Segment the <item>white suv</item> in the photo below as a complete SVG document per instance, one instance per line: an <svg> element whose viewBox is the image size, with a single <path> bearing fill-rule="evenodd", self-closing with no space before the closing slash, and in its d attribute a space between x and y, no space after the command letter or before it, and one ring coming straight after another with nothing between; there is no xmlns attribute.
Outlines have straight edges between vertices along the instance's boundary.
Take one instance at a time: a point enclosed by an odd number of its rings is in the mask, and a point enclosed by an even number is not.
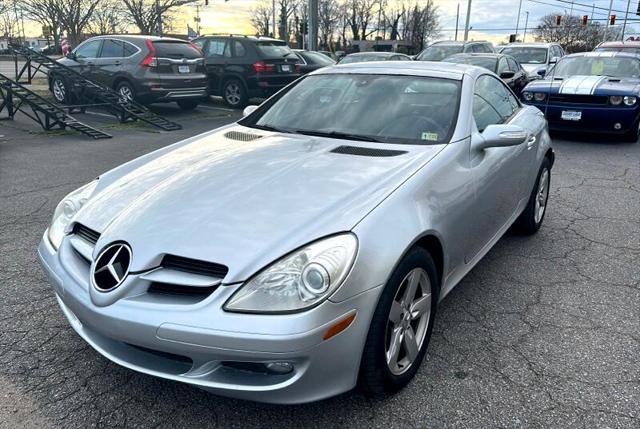
<svg viewBox="0 0 640 429"><path fill-rule="evenodd" d="M530 78L540 78L544 76L551 65L555 64L560 58L566 55L562 47L556 43L511 43L500 48L500 53L509 55L515 58L522 66L528 74Z"/></svg>

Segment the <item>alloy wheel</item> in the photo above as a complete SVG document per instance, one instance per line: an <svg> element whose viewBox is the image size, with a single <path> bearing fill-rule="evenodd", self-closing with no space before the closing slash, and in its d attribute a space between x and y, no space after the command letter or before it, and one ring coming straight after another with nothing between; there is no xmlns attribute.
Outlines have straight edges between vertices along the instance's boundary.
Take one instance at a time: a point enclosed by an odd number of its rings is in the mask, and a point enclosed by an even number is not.
<svg viewBox="0 0 640 429"><path fill-rule="evenodd" d="M133 91L128 86L124 85L119 88L119 94L121 98L125 101L133 101Z"/></svg>
<svg viewBox="0 0 640 429"><path fill-rule="evenodd" d="M540 177L538 189L535 202L534 219L536 223L540 223L544 215L547 203L548 194L549 190L549 183L550 181L549 170L545 168L542 172Z"/></svg>
<svg viewBox="0 0 640 429"><path fill-rule="evenodd" d="M431 290L431 283L427 272L422 268L414 268L404 278L394 298L389 315L385 337L385 356L388 368L395 375L401 375L409 369L417 358L426 336L430 319L432 295Z"/></svg>
<svg viewBox="0 0 640 429"><path fill-rule="evenodd" d="M240 88L238 84L233 82L228 84L225 88L225 98L230 105L236 105L240 103L241 99L241 92Z"/></svg>
<svg viewBox="0 0 640 429"><path fill-rule="evenodd" d="M66 89L63 82L59 79L55 79L52 86L54 98L59 102L64 102L65 100L66 93Z"/></svg>

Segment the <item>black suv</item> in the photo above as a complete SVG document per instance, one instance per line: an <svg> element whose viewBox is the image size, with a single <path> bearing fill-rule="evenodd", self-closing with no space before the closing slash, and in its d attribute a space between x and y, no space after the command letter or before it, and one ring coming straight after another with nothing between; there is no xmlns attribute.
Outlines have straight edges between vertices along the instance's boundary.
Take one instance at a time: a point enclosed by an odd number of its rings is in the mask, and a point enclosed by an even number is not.
<svg viewBox="0 0 640 429"><path fill-rule="evenodd" d="M484 41L470 41L466 42L458 41L439 41L430 45L418 54L415 59L419 61L441 61L446 58L459 53L495 53L493 46L490 42Z"/></svg>
<svg viewBox="0 0 640 429"><path fill-rule="evenodd" d="M222 96L226 104L234 108L243 108L251 97L268 97L296 79L300 76L300 67L298 58L284 41L265 37L226 35L224 36L204 36L193 41L204 53L207 73L212 94Z"/></svg>
<svg viewBox="0 0 640 429"><path fill-rule="evenodd" d="M61 64L71 67L91 80L114 89L124 98L128 98L143 103L175 101L183 109L194 109L198 103L209 96L202 52L194 45L184 40L149 36L119 35L109 35L90 38L81 44L65 58L58 60ZM49 86L57 102L66 103L70 101L69 85L63 77L56 75L54 71L49 76Z"/></svg>

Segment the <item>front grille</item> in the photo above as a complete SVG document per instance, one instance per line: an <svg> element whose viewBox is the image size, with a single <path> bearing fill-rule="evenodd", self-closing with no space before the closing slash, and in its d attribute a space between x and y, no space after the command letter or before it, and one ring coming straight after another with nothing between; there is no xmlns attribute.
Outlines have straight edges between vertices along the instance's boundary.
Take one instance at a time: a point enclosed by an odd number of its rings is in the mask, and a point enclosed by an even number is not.
<svg viewBox="0 0 640 429"><path fill-rule="evenodd" d="M73 230L73 234L78 235L86 241L95 245L98 240L101 234L79 223L75 223Z"/></svg>
<svg viewBox="0 0 640 429"><path fill-rule="evenodd" d="M353 146L348 146L345 145L334 148L331 152L333 153L362 156L377 157L389 157L401 155L408 153L405 151L384 149Z"/></svg>
<svg viewBox="0 0 640 429"><path fill-rule="evenodd" d="M550 101L559 102L569 104L578 104L601 105L608 105L608 96L597 96L585 94L555 94L550 96Z"/></svg>
<svg viewBox="0 0 640 429"><path fill-rule="evenodd" d="M217 289L218 285L206 287L199 287L170 284L168 283L152 282L148 289L148 293L167 295L175 295L195 297L199 297L203 298L210 295L212 293Z"/></svg>
<svg viewBox="0 0 640 429"><path fill-rule="evenodd" d="M163 259L161 265L164 268L172 269L195 274L219 278L224 278L228 272L228 267L220 264L171 255L166 255Z"/></svg>

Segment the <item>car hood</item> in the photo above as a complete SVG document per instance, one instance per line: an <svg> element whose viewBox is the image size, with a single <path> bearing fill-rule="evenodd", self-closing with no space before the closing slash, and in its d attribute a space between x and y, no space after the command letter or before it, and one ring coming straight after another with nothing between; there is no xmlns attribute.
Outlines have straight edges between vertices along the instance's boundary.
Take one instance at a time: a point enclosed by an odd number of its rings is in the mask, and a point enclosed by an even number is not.
<svg viewBox="0 0 640 429"><path fill-rule="evenodd" d="M143 161L133 161L135 168L118 169L103 176L98 191L79 212L74 220L101 233L93 257L110 242L126 241L134 251L130 271L143 271L157 266L165 253L223 264L230 268L224 283L242 281L270 262L311 241L333 233L350 230L369 212L404 181L440 151L446 145L392 145L357 142L289 134L270 133L236 125L213 132ZM355 148L338 153L331 151L343 144ZM370 153L362 148L394 150L388 153Z"/></svg>
<svg viewBox="0 0 640 429"><path fill-rule="evenodd" d="M618 78L603 76L588 76L576 75L561 80L555 79L552 82L551 78L534 81L527 85L525 91L547 92L553 94L558 94L603 95L637 95L640 91L640 79L634 78Z"/></svg>

